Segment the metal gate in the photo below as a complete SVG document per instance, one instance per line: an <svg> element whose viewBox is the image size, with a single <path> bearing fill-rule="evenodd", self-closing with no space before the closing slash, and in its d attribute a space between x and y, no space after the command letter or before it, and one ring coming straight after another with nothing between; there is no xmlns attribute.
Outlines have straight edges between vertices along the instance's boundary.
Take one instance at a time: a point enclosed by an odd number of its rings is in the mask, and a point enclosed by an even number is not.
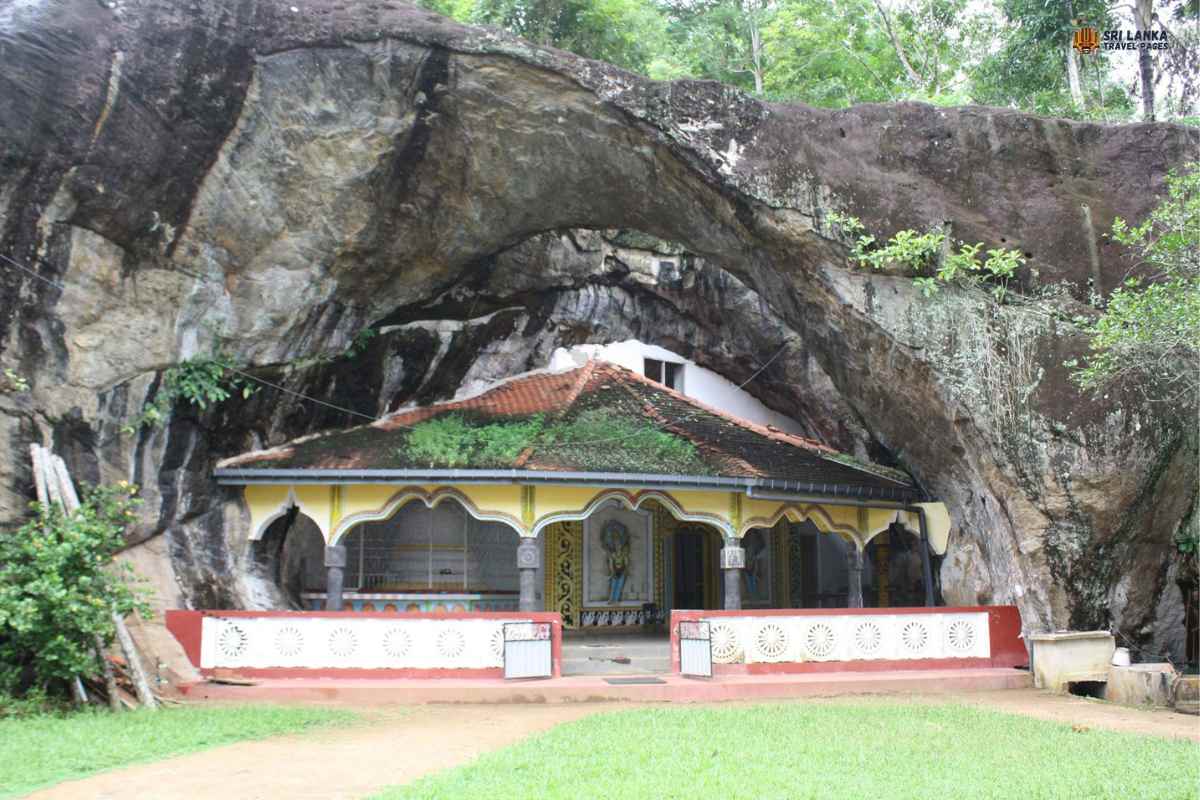
<svg viewBox="0 0 1200 800"><path fill-rule="evenodd" d="M680 621L679 626L680 658L680 674L686 676L712 677L712 658L710 628L708 621L702 620Z"/></svg>
<svg viewBox="0 0 1200 800"><path fill-rule="evenodd" d="M504 675L505 679L522 678L552 678L552 649L551 622L516 622L503 624L503 645Z"/></svg>

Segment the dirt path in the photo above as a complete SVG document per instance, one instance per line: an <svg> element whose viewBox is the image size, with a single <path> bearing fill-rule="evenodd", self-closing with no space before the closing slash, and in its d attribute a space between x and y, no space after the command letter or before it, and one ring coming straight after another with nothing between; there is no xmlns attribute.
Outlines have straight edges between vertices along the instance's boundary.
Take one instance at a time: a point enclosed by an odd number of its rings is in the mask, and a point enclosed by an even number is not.
<svg viewBox="0 0 1200 800"><path fill-rule="evenodd" d="M285 798L292 800L358 800L391 785L409 782L427 773L451 767L560 723L619 706L604 704L577 705L424 706L370 713L377 718L366 724L259 741L238 743L153 763L116 770L45 789L28 796L40 800L128 800L251 800Z"/></svg>
<svg viewBox="0 0 1200 800"><path fill-rule="evenodd" d="M409 782L424 774L462 764L480 754L512 744L526 736L587 715L631 707L624 704L436 705L367 712L371 721L358 726L236 744L107 773L59 785L28 796L40 800L100 800L135 797L150 800L252 800L271 798L338 800L362 798L391 785ZM1030 689L930 695L847 696L784 701L791 703L852 703L887 702L958 703L1093 728L1200 740L1200 717L1127 708L1068 696L1057 696Z"/></svg>
<svg viewBox="0 0 1200 800"><path fill-rule="evenodd" d="M1055 722L1084 725L1094 728L1167 737L1189 738L1200 742L1200 716L1182 714L1166 709L1144 709L1132 708L1069 695L1055 695L1034 689L1018 689L939 695L925 698L930 701L942 701L982 707L1015 714L1022 714Z"/></svg>

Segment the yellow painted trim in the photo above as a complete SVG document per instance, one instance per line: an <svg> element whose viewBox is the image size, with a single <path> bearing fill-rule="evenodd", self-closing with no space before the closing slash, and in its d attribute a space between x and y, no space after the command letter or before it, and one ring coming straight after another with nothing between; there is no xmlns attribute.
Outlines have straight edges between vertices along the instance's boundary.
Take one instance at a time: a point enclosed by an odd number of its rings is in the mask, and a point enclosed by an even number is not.
<svg viewBox="0 0 1200 800"><path fill-rule="evenodd" d="M772 514L752 517L743 521L739 537L755 527L772 528L784 517L795 523L808 519L822 532L841 535L861 550L865 545L853 521L857 519L857 510L853 507L834 506L829 507L818 504L799 504L781 503Z"/></svg>
<svg viewBox="0 0 1200 800"><path fill-rule="evenodd" d="M341 520L342 516L342 486L338 484L330 485L330 530L336 531Z"/></svg>
<svg viewBox="0 0 1200 800"><path fill-rule="evenodd" d="M630 510L638 510L649 501L654 500L666 507L675 518L684 521L705 524L715 527L723 535L730 535L733 529L727 520L721 516L704 512L696 513L688 510L671 494L658 490L649 490L634 492L618 489L602 489L594 494L586 505L572 510L563 510L545 514L539 518L533 526L531 535L535 536L548 525L558 522L584 520L593 513L603 504L611 500L615 500ZM709 493L717 496L721 493Z"/></svg>
<svg viewBox="0 0 1200 800"><path fill-rule="evenodd" d="M457 501L476 519L499 522L509 525L520 536L525 535L525 529L519 519L510 514L481 509L463 492L454 487L443 487L430 491L424 487L412 486L399 489L380 507L356 512L341 518L330 539L331 543L336 544L354 526L361 523L386 519L392 516L401 506L413 501L421 501L430 509L449 499Z"/></svg>
<svg viewBox="0 0 1200 800"><path fill-rule="evenodd" d="M521 516L523 524L526 530L531 529L535 519L535 487L531 485L521 485Z"/></svg>
<svg viewBox="0 0 1200 800"><path fill-rule="evenodd" d="M283 516L294 507L311 520L328 542L331 528L329 524L330 516L329 492L324 485L307 485L293 486L277 484L252 485L244 486L243 496L250 512L251 520L249 540L260 540L271 523Z"/></svg>
<svg viewBox="0 0 1200 800"><path fill-rule="evenodd" d="M948 544L948 540L952 523L947 507L941 502L927 502L914 504L924 510L927 524L927 532L930 548L933 553L940 555L945 555ZM920 526L918 517L916 513L905 513L903 521L906 527L919 536Z"/></svg>

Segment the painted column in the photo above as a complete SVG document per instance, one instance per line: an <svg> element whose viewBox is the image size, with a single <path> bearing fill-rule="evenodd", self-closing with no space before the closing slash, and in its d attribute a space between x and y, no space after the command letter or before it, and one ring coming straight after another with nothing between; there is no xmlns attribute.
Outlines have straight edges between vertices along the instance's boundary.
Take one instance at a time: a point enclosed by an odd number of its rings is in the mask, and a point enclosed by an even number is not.
<svg viewBox="0 0 1200 800"><path fill-rule="evenodd" d="M539 549L536 539L522 537L517 549L517 564L519 575L519 611L524 612L540 611L536 593L537 581L537 571L540 559Z"/></svg>
<svg viewBox="0 0 1200 800"><path fill-rule="evenodd" d="M327 574L325 611L339 611L343 609L343 595L344 569L346 565L347 554L345 545L334 545L325 547L325 563Z"/></svg>
<svg viewBox="0 0 1200 800"><path fill-rule="evenodd" d="M847 608L863 608L862 582L863 560L862 552L858 548L853 542L847 551L848 581L848 593Z"/></svg>
<svg viewBox="0 0 1200 800"><path fill-rule="evenodd" d="M724 585L724 610L740 610L742 606L742 571L745 566L745 549L736 545L727 545L721 550L720 564L725 576Z"/></svg>

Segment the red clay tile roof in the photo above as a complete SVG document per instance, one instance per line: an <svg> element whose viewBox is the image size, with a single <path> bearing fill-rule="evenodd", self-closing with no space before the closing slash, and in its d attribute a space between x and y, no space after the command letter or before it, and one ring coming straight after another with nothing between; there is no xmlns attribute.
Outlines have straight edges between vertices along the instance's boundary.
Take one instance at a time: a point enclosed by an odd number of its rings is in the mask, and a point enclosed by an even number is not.
<svg viewBox="0 0 1200 800"><path fill-rule="evenodd" d="M518 421L538 414L563 419L590 409L604 409L624 419L644 423L692 442L707 471L695 474L771 478L842 486L911 489L913 484L903 473L876 465L857 462L813 440L747 421L706 405L625 368L604 361L589 361L586 365L566 372L540 372L514 378L470 398L397 412L366 426L305 437L271 450L248 453L219 462L218 468L404 469L430 466L413 463L404 457L404 443L413 425L452 413L480 424L507 420ZM574 458L573 448L548 448L527 446L514 462L503 467L530 470L588 470Z"/></svg>

